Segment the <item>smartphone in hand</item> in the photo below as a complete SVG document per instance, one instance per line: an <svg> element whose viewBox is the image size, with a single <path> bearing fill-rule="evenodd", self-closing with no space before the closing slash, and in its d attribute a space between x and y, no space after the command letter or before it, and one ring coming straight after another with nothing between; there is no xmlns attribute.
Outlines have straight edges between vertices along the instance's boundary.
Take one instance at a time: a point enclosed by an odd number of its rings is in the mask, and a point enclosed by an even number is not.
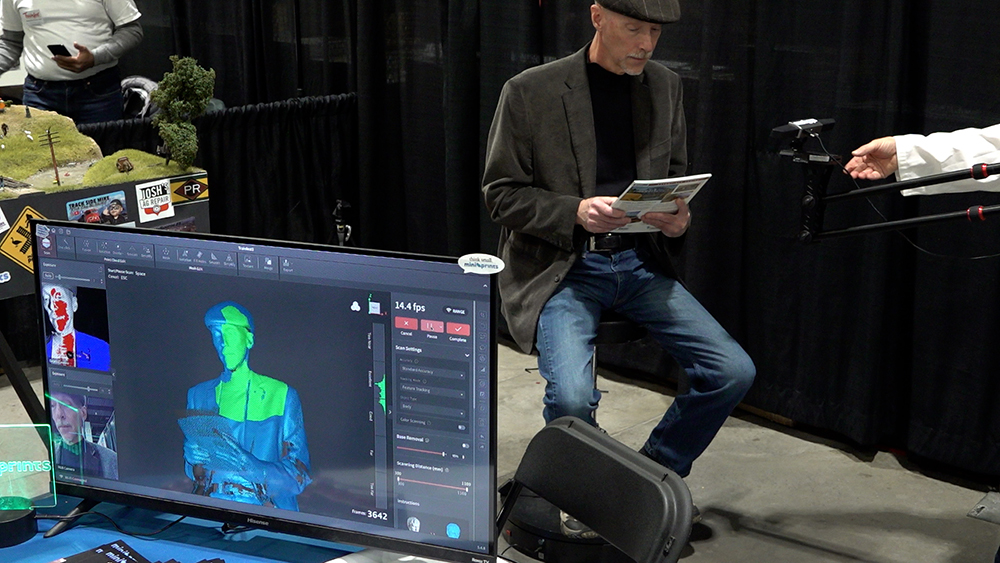
<svg viewBox="0 0 1000 563"><path fill-rule="evenodd" d="M65 46L61 44L51 44L47 46L50 51L53 55L57 55L61 56L72 57L73 56Z"/></svg>

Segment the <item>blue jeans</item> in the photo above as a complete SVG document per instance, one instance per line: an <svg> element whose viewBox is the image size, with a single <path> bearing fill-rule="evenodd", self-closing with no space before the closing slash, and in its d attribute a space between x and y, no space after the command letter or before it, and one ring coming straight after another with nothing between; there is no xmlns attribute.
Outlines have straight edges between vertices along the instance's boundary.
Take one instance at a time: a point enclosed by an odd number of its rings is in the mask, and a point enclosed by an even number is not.
<svg viewBox="0 0 1000 563"><path fill-rule="evenodd" d="M84 79L65 81L50 81L37 79L29 75L24 82L23 101L24 105L34 108L53 111L70 118L77 124L92 123L119 120L123 118L123 101L119 68L115 66Z"/></svg>
<svg viewBox="0 0 1000 563"><path fill-rule="evenodd" d="M575 263L555 293L542 309L537 328L538 365L541 375L547 380L543 414L547 422L562 416L571 415L595 424L594 414L601 396L592 383L593 342L602 310L614 310L647 328L651 336L685 369L690 381L690 392L677 397L652 432L643 448L646 454L683 477L688 475L693 461L705 450L726 419L751 386L755 373L753 362L742 348L678 281L659 272L643 250L626 250L615 254L586 252Z"/></svg>

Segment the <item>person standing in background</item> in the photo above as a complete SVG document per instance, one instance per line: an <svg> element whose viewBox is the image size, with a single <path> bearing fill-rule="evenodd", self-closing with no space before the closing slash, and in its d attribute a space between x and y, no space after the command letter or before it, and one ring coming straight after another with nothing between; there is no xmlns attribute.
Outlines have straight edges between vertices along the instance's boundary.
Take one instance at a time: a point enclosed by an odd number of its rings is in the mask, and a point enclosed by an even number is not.
<svg viewBox="0 0 1000 563"><path fill-rule="evenodd" d="M143 32L138 20L141 15L133 0L0 0L0 74L12 69L21 61L28 75L24 84L23 103L29 107L53 111L73 119L76 124L109 121L122 119L121 75L117 65L119 58L142 42Z"/></svg>

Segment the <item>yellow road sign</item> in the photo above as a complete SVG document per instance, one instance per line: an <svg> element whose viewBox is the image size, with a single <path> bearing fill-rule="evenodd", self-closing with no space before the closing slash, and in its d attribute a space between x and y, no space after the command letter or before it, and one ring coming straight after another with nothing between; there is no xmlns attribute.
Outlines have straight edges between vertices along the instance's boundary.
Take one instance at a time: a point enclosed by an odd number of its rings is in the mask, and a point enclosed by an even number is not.
<svg viewBox="0 0 1000 563"><path fill-rule="evenodd" d="M32 258L32 239L30 231L29 220L33 218L45 219L46 218L29 206L25 206L18 218L7 232L0 244L0 253L5 255L25 269L33 273L34 269Z"/></svg>

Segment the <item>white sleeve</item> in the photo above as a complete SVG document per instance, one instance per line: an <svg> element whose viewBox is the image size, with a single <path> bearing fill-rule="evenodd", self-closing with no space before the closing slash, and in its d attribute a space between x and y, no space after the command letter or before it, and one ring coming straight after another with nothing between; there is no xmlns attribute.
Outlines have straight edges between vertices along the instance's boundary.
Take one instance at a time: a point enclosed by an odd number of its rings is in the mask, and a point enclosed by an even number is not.
<svg viewBox="0 0 1000 563"><path fill-rule="evenodd" d="M138 20L141 15L135 4L134 0L102 0L107 14L115 26L118 27Z"/></svg>
<svg viewBox="0 0 1000 563"><path fill-rule="evenodd" d="M1000 163L1000 124L982 129L969 128L947 133L934 133L928 136L914 135L895 136L898 164L897 179L904 180L965 169L981 163L989 164ZM902 191L903 195L924 195L944 193L976 191L1000 191L1000 185L996 175L982 180L965 180Z"/></svg>

